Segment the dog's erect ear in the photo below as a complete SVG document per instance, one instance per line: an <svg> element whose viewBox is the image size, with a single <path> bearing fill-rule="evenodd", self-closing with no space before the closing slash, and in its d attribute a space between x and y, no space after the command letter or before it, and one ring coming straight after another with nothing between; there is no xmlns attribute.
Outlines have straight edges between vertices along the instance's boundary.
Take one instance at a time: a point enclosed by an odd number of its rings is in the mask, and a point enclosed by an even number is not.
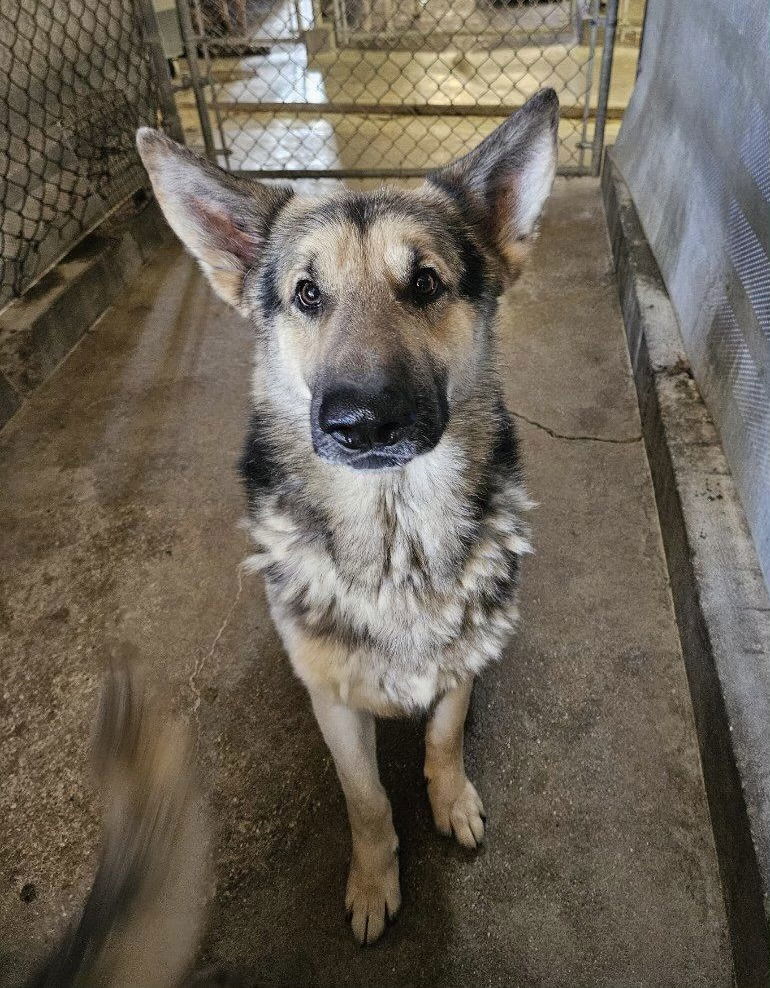
<svg viewBox="0 0 770 988"><path fill-rule="evenodd" d="M505 260L511 276L516 276L534 238L540 214L551 189L556 168L559 101L554 89L541 89L470 153L429 176L429 180L451 194L461 203L466 200L466 206L491 233L495 245Z"/></svg>
<svg viewBox="0 0 770 988"><path fill-rule="evenodd" d="M172 229L197 259L217 293L236 308L242 308L242 292L244 276L257 262L275 216L293 194L291 188L265 185L232 176L169 139L162 132L142 127L137 133L137 146L160 205Z"/></svg>

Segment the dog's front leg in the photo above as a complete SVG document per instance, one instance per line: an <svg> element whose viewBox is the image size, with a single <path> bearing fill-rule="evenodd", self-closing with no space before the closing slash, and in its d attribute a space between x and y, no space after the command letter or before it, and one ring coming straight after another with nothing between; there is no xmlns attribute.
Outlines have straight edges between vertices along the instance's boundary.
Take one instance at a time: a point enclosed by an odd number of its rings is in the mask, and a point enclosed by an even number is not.
<svg viewBox="0 0 770 988"><path fill-rule="evenodd" d="M400 906L400 898L397 837L393 826L390 803L380 782L377 764L375 722L372 715L352 709L336 700L326 691L311 691L311 699L317 720L333 758L346 800L352 837L352 857L346 895L346 904L355 938L362 944L372 943L382 934L387 919L394 917Z"/></svg>
<svg viewBox="0 0 770 988"><path fill-rule="evenodd" d="M474 786L466 776L463 757L463 734L473 683L472 679L443 695L429 720L426 733L426 752L424 770L435 825L440 832L446 835L453 833L461 845L474 850L481 842L484 835L484 811L482 802Z"/></svg>

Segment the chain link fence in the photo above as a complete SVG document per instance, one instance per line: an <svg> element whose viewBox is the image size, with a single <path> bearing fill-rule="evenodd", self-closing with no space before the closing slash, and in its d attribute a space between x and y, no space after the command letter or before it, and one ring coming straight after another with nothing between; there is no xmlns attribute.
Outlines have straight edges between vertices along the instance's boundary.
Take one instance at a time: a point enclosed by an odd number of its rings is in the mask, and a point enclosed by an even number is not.
<svg viewBox="0 0 770 988"><path fill-rule="evenodd" d="M148 42L143 0L0 0L0 306L20 294L70 247L115 207L147 181L133 144L137 125L158 123L161 98Z"/></svg>
<svg viewBox="0 0 770 988"><path fill-rule="evenodd" d="M561 99L560 164L562 173L594 172L601 154L617 0L478 0L180 0L188 6L187 63L198 107L205 106L200 135L210 156L229 169L276 177L417 176L469 150L541 86L554 86ZM189 128L196 104L191 91L181 102Z"/></svg>
<svg viewBox="0 0 770 988"><path fill-rule="evenodd" d="M178 139L185 132L222 166L268 178L417 176L466 152L541 86L552 85L561 95L560 170L584 174L596 169L601 153L617 1L593 0L0 0L0 307L23 292L83 236L147 181L134 147L134 131L142 124L163 125ZM167 57L179 68L176 97L172 90ZM156 9L165 27L174 22L162 45ZM169 51L168 36L178 38L178 49Z"/></svg>

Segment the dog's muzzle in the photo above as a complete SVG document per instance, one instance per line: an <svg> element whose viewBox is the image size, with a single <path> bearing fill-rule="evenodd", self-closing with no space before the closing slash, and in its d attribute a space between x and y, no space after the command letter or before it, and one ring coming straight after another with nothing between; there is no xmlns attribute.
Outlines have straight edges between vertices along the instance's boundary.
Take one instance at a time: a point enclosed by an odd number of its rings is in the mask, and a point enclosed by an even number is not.
<svg viewBox="0 0 770 988"><path fill-rule="evenodd" d="M388 379L357 384L346 381L327 382L314 396L311 413L313 447L316 453L324 460L349 466L355 469L385 469L403 466L415 457L434 448L441 438L448 418L445 387L441 381L431 382L431 388L412 389L410 381Z"/></svg>

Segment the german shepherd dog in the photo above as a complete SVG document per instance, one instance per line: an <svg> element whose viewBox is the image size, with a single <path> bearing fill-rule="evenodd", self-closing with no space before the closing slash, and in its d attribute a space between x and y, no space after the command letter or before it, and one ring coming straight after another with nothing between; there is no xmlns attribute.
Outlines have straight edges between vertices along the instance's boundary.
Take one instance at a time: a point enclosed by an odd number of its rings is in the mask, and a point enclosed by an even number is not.
<svg viewBox="0 0 770 988"><path fill-rule="evenodd" d="M199 263L217 293L252 322L256 338L252 420L241 465L248 496L249 528L257 549L249 565L263 572L272 614L296 673L308 688L318 723L333 757L348 807L353 849L345 901L355 937L363 944L374 942L400 907L398 840L376 762L374 718L428 710L425 773L435 825L468 848L476 848L485 833L482 801L463 769L463 729L475 675L499 657L514 629L520 557L530 549L522 514L529 505L522 483L514 426L502 398L497 372L494 322L498 298L520 273L555 174L558 101L554 90L544 88L466 156L430 175L417 190L342 191L321 199L303 198L288 187L261 184L227 174L150 128L138 131L138 147L166 219Z"/></svg>

